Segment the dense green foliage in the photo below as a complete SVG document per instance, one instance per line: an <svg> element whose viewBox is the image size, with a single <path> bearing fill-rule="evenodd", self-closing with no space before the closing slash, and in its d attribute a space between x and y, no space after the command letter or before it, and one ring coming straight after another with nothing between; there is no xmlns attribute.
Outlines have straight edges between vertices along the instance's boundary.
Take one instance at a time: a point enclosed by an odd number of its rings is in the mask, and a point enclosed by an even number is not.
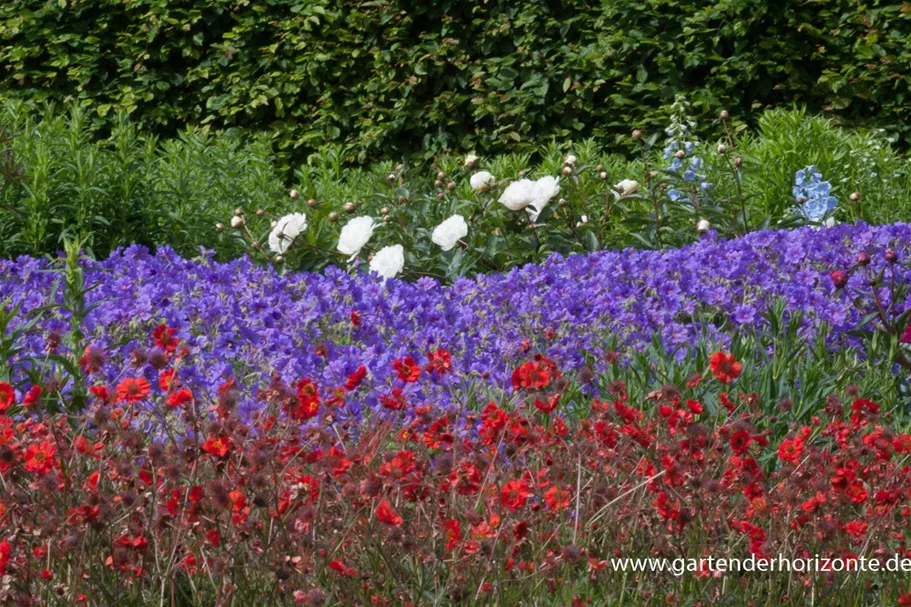
<svg viewBox="0 0 911 607"><path fill-rule="evenodd" d="M413 3L396 0L369 2L310 0L136 0L124 3L99 0L10 0L0 4L0 90L38 100L73 100L110 119L123 108L159 133L172 134L189 123L269 133L286 169L329 141L342 143L346 159L434 155L443 149L492 153L533 149L549 136L566 143L592 136L606 143L635 126L652 131L666 124L666 106L681 92L688 96L698 117L714 116L723 106L739 117L776 105L798 103L854 124L880 126L907 142L911 132L911 11L901 2L881 1L859 4L833 0L730 1L620 0L598 3L570 0L527 3L488 1Z"/></svg>
<svg viewBox="0 0 911 607"><path fill-rule="evenodd" d="M74 108L67 115L51 108L38 114L17 103L0 106L0 124L6 129L6 143L0 143L10 166L0 181L0 255L7 257L19 254L52 254L63 248L64 237L79 237L90 252L102 257L116 247L136 243L150 245L169 243L185 255L196 254L203 243L225 255L238 252L221 248L212 238L215 218L238 206L270 208L285 194L272 166L267 144L244 145L227 136L212 137L205 129L191 128L170 139L161 141L139 130L124 114L118 116L109 135L99 139L84 111Z"/></svg>
<svg viewBox="0 0 911 607"><path fill-rule="evenodd" d="M759 129L743 131L732 139L735 148L721 155L716 143L727 138L721 128L708 141L696 142L710 188L676 204L667 198L668 189L692 186L666 170L665 138L638 142L645 153L632 161L591 139L575 143L569 151L579 159L567 176L562 147L554 142L534 151L480 157L472 168L464 167L462 156L441 155L430 161L398 163L390 159L362 168L348 167L342 146L326 146L298 166L289 185L301 193L298 199L289 198L265 141L243 144L230 134L212 135L207 127L189 128L173 138L157 139L121 113L109 132L75 105L67 112L10 102L0 107L0 152L5 157L0 164L0 256L56 254L66 236L79 236L94 254L102 257L116 247L133 243L171 245L184 255L194 256L201 246L214 249L222 260L247 252L271 260L266 240L273 221L288 213L304 212L309 225L305 237L284 260L291 268L314 269L347 261L336 249L341 228L352 216L369 215L379 224L366 253L388 244L403 244L409 273L455 276L502 269L543 259L553 252L570 253L632 246L658 248L681 245L699 238L695 223L704 218L726 237L765 226L794 226L794 172L812 164L821 170L839 204L833 217L840 222L890 223L911 216L911 169L880 133L847 130L800 111L770 110L758 117ZM533 178L558 175L560 190L532 227L525 212L511 212L496 201L508 183L524 175ZM432 229L456 212L472 225L468 236L457 249L443 253L431 240ZM490 171L497 179L490 192L473 191L468 179L478 170ZM615 185L628 178L643 184L636 194L618 197ZM230 229L234 211L244 209L244 230ZM731 160L742 157L742 169L733 171ZM853 191L861 194L860 201L851 201Z"/></svg>

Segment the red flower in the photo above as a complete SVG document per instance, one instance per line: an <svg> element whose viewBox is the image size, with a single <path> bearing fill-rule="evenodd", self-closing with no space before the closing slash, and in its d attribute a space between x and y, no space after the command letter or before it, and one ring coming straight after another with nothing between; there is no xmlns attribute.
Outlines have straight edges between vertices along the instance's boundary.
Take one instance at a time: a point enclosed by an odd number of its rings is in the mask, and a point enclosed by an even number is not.
<svg viewBox="0 0 911 607"><path fill-rule="evenodd" d="M0 544L0 575L6 575L6 565L10 562L11 548L11 544L7 541L2 541Z"/></svg>
<svg viewBox="0 0 911 607"><path fill-rule="evenodd" d="M381 402L384 407L395 411L403 409L406 403L406 401L403 392L400 388L393 388L391 395L383 395L381 398Z"/></svg>
<svg viewBox="0 0 911 607"><path fill-rule="evenodd" d="M157 346L168 352L173 352L177 349L178 341L174 336L176 329L168 328L166 324L162 324L154 329L153 335Z"/></svg>
<svg viewBox="0 0 911 607"><path fill-rule="evenodd" d="M868 528L868 523L861 521L851 521L845 524L845 532L854 537L861 537L865 535Z"/></svg>
<svg viewBox="0 0 911 607"><path fill-rule="evenodd" d="M846 495L853 504L862 504L867 500L868 492L864 485L861 481L858 480L851 483L846 490Z"/></svg>
<svg viewBox="0 0 911 607"><path fill-rule="evenodd" d="M6 382L0 382L0 414L5 413L15 402L15 392L12 386Z"/></svg>
<svg viewBox="0 0 911 607"><path fill-rule="evenodd" d="M511 510L516 510L524 506L531 495L527 482L523 479L510 481L504 484L500 493L501 503L507 508Z"/></svg>
<svg viewBox="0 0 911 607"><path fill-rule="evenodd" d="M732 354L719 351L713 354L710 360L710 370L719 381L723 384L729 383L740 376L742 369L741 364L736 360Z"/></svg>
<svg viewBox="0 0 911 607"><path fill-rule="evenodd" d="M396 359L393 363L393 368L398 374L399 379L406 383L415 382L419 377L421 373L421 368L413 358L407 356L401 359Z"/></svg>
<svg viewBox="0 0 911 607"><path fill-rule="evenodd" d="M360 316L358 312L352 310L350 313L350 320L351 322L354 327L358 327L360 325L361 319L360 321Z"/></svg>
<svg viewBox="0 0 911 607"><path fill-rule="evenodd" d="M803 452L803 443L798 441L797 439L786 439L779 445L778 452L779 458L783 461L795 464L797 463Z"/></svg>
<svg viewBox="0 0 911 607"><path fill-rule="evenodd" d="M47 440L39 444L33 444L28 447L24 454L25 468L28 471L43 475L52 470L55 464L56 446Z"/></svg>
<svg viewBox="0 0 911 607"><path fill-rule="evenodd" d="M33 406L38 403L43 392L41 386L37 385L33 385L23 398L23 407L29 408Z"/></svg>
<svg viewBox="0 0 911 607"><path fill-rule="evenodd" d="M403 519L394 509L388 500L382 500L377 507L375 512L379 520L384 523L391 525L398 526L403 523Z"/></svg>
<svg viewBox="0 0 911 607"><path fill-rule="evenodd" d="M548 414L552 413L557 407L561 397L561 393L558 393L543 401L536 399L535 400L534 404L537 409Z"/></svg>
<svg viewBox="0 0 911 607"><path fill-rule="evenodd" d="M511 382L514 390L527 389L543 389L550 385L551 381L551 370L547 365L536 362L526 362L514 370L511 378Z"/></svg>
<svg viewBox="0 0 911 607"><path fill-rule="evenodd" d="M344 387L346 391L350 392L355 390L360 384L367 374L366 366L362 365L348 377Z"/></svg>
<svg viewBox="0 0 911 607"><path fill-rule="evenodd" d="M147 397L150 391L150 386L147 380L143 378L127 378L120 382L116 389L116 393L119 401L134 402L142 400Z"/></svg>
<svg viewBox="0 0 911 607"><path fill-rule="evenodd" d="M745 430L740 430L733 433L730 438L730 445L735 454L740 455L744 455L749 449L752 439L749 433Z"/></svg>
<svg viewBox="0 0 911 607"><path fill-rule="evenodd" d="M452 519L444 521L443 526L447 543L445 547L446 550L453 550L457 543L462 540L461 526L457 519Z"/></svg>
<svg viewBox="0 0 911 607"><path fill-rule="evenodd" d="M318 414L321 403L318 385L307 378L299 382L297 388L297 400L291 405L285 408L294 421L304 421L313 418Z"/></svg>
<svg viewBox="0 0 911 607"><path fill-rule="evenodd" d="M188 388L183 388L167 396L167 403L169 407L176 408L181 407L186 404L191 402L193 398L192 392Z"/></svg>
<svg viewBox="0 0 911 607"><path fill-rule="evenodd" d="M230 446L230 440L224 437L213 437L205 441L202 445L202 449L205 453L222 458L228 454Z"/></svg>
<svg viewBox="0 0 911 607"><path fill-rule="evenodd" d="M572 497L569 491L561 489L556 486L552 486L544 493L544 504L551 510L557 511L565 509L570 503Z"/></svg>
<svg viewBox="0 0 911 607"><path fill-rule="evenodd" d="M911 322L906 327L902 334L900 338L900 343L911 344Z"/></svg>
<svg viewBox="0 0 911 607"><path fill-rule="evenodd" d="M451 370L451 355L446 349L439 348L427 354L430 360L425 369L429 372L435 371L442 376Z"/></svg>

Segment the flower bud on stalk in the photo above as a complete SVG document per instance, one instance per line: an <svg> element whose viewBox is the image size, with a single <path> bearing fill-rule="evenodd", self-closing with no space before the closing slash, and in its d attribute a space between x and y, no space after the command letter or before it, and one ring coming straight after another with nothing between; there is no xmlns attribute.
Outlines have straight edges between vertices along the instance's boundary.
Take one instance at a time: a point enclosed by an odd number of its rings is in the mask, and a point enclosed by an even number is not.
<svg viewBox="0 0 911 607"><path fill-rule="evenodd" d="M730 117L729 112L726 110L722 110L719 115L719 116L722 121L727 121Z"/></svg>
<svg viewBox="0 0 911 607"><path fill-rule="evenodd" d="M307 205L312 208L317 206L317 202L315 199L312 198L307 200Z"/></svg>
<svg viewBox="0 0 911 607"><path fill-rule="evenodd" d="M858 254L856 262L860 266L867 266L871 262L871 258L866 252L862 252Z"/></svg>
<svg viewBox="0 0 911 607"><path fill-rule="evenodd" d="M297 189L292 189L289 194L292 199L296 200L298 199L300 195Z"/></svg>
<svg viewBox="0 0 911 607"><path fill-rule="evenodd" d="M850 194L849 199L853 202L857 202L860 200L861 196L859 192L854 192Z"/></svg>
<svg viewBox="0 0 911 607"><path fill-rule="evenodd" d="M350 213L356 211L357 207L356 203L352 202L347 202L343 207L343 211Z"/></svg>
<svg viewBox="0 0 911 607"><path fill-rule="evenodd" d="M899 258L897 252L893 249L888 249L885 253L885 259L890 263L896 263Z"/></svg>
<svg viewBox="0 0 911 607"><path fill-rule="evenodd" d="M220 232L223 232L225 229L225 224L221 222L218 222L216 225L216 230Z"/></svg>
<svg viewBox="0 0 911 607"><path fill-rule="evenodd" d="M239 215L233 217L231 221L231 227L235 229L242 228L245 224L243 216Z"/></svg>
<svg viewBox="0 0 911 607"><path fill-rule="evenodd" d="M830 277L836 289L843 289L847 285L849 277L846 273L840 270L834 270L830 273Z"/></svg>
<svg viewBox="0 0 911 607"><path fill-rule="evenodd" d="M633 130L631 135L633 140L637 141L641 139L643 135L642 131L638 129L634 129L636 130Z"/></svg>

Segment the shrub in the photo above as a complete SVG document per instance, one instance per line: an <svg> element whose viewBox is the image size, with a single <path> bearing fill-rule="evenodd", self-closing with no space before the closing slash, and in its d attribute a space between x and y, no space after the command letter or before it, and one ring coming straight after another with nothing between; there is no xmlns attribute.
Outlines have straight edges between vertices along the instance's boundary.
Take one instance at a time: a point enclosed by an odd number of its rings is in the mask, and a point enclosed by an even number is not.
<svg viewBox="0 0 911 607"><path fill-rule="evenodd" d="M102 133L84 110L72 105L67 115L49 107L37 115L30 106L12 102L2 105L0 119L11 139L6 143L10 161L17 168L13 179L5 179L0 198L4 211L0 217L0 256L52 253L62 248L64 238L80 238L90 252L103 257L118 247L139 243L151 246L166 243L187 255L197 254L203 244L224 256L241 253L228 242L217 243L210 235L217 220L239 207L256 206L270 210L284 191L273 170L268 147L261 143L243 144L228 136L213 136L204 128L189 128L177 137L163 142L143 132L125 114L119 114L109 133Z"/></svg>
<svg viewBox="0 0 911 607"><path fill-rule="evenodd" d="M701 119L714 115L722 106L744 117L757 110L795 102L850 123L882 127L908 141L910 15L899 2L855 5L827 0L822 2L739 0L727 3L628 0L594 3L572 0L517 5L507 1L420 5L399 1L381 3L280 1L264 4L233 1L148 0L113 5L103 1L55 2L12 0L0 6L0 88L38 100L75 100L106 117L123 108L162 134L172 134L189 122L268 134L288 167L328 141L343 141L346 157L360 161L392 155L433 154L442 149L495 153L531 147L550 135L562 141L593 137L606 142L636 126L650 131L662 127L675 94L687 93Z"/></svg>

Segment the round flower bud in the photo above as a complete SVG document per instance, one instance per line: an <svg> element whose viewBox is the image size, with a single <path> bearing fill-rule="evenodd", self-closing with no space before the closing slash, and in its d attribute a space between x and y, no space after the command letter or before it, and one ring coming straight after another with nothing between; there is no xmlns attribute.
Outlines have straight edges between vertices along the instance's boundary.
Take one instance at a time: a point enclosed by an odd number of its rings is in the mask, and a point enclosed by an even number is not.
<svg viewBox="0 0 911 607"><path fill-rule="evenodd" d="M446 173L442 171L441 171L437 173L437 178L438 180L442 180L446 178Z"/></svg>
<svg viewBox="0 0 911 607"><path fill-rule="evenodd" d="M237 229L243 227L245 223L243 216L234 216L231 221L231 227Z"/></svg>
<svg viewBox="0 0 911 607"><path fill-rule="evenodd" d="M851 201L856 202L860 200L861 196L859 192L852 192L849 197Z"/></svg>
<svg viewBox="0 0 911 607"><path fill-rule="evenodd" d="M440 179L436 179L434 183L434 186L438 188L442 187L442 182Z"/></svg>
<svg viewBox="0 0 911 607"><path fill-rule="evenodd" d="M337 213L333 211L328 214L327 218L330 222L334 222L338 220L338 215Z"/></svg>
<svg viewBox="0 0 911 607"><path fill-rule="evenodd" d="M871 261L870 256L866 252L862 252L857 255L856 263L861 266L868 266Z"/></svg>
<svg viewBox="0 0 911 607"><path fill-rule="evenodd" d="M307 205L312 208L317 206L317 202L315 199L311 198L307 200Z"/></svg>
<svg viewBox="0 0 911 607"><path fill-rule="evenodd" d="M604 171L601 171L599 174L599 178L602 180L606 180L608 177L608 173Z"/></svg>
<svg viewBox="0 0 911 607"><path fill-rule="evenodd" d="M717 147L717 152L720 154L725 154L727 150L727 146L723 143L719 143Z"/></svg>
<svg viewBox="0 0 911 607"><path fill-rule="evenodd" d="M443 192L441 192L437 194L437 199L442 201L443 199L444 201L445 196Z"/></svg>
<svg viewBox="0 0 911 607"><path fill-rule="evenodd" d="M274 258L274 262L278 265L280 265L284 263L284 257L280 255L279 255Z"/></svg>
<svg viewBox="0 0 911 607"><path fill-rule="evenodd" d="M297 189L292 189L289 194L292 199L298 199L300 195Z"/></svg>
<svg viewBox="0 0 911 607"><path fill-rule="evenodd" d="M571 166L567 165L562 170L562 174L565 176L571 176L573 172L573 170Z"/></svg>
<svg viewBox="0 0 911 607"><path fill-rule="evenodd" d="M465 157L463 165L467 168L473 168L475 164L476 164L478 160L478 156L474 153L470 153Z"/></svg>
<svg viewBox="0 0 911 607"><path fill-rule="evenodd" d="M396 178L397 177L393 174L389 174L387 177L387 178L390 182L394 182Z"/></svg>
<svg viewBox="0 0 911 607"><path fill-rule="evenodd" d="M388 214L384 214L383 216L382 214L382 219L384 222L388 222L390 220L390 216Z"/></svg>
<svg viewBox="0 0 911 607"><path fill-rule="evenodd" d="M352 202L346 202L343 206L344 211L349 213L354 212L357 208L357 207L356 203Z"/></svg>
<svg viewBox="0 0 911 607"><path fill-rule="evenodd" d="M705 219L701 219L697 224L697 231L704 233L708 231L712 227L709 221Z"/></svg>
<svg viewBox="0 0 911 607"><path fill-rule="evenodd" d="M739 169L742 165L742 158L738 157L736 159L735 157L734 163L735 167Z"/></svg>
<svg viewBox="0 0 911 607"><path fill-rule="evenodd" d="M265 215L265 211L262 209L257 209L256 213L257 217L262 217Z"/></svg>
<svg viewBox="0 0 911 607"><path fill-rule="evenodd" d="M380 211L382 215L386 215L390 212L389 211L388 207L382 207Z"/></svg>
<svg viewBox="0 0 911 607"><path fill-rule="evenodd" d="M236 208L234 211L234 215L237 216L242 216L243 214L243 210L240 208Z"/></svg>
<svg viewBox="0 0 911 607"><path fill-rule="evenodd" d="M632 131L631 135L633 140L637 141L641 139L643 135L642 131L638 129L636 129Z"/></svg>
<svg viewBox="0 0 911 607"><path fill-rule="evenodd" d="M399 203L403 203L406 202L407 198L404 196L400 196L396 199Z"/></svg>
<svg viewBox="0 0 911 607"><path fill-rule="evenodd" d="M890 248L886 250L885 255L885 259L890 263L895 263L898 261L899 257L896 251Z"/></svg>
<svg viewBox="0 0 911 607"><path fill-rule="evenodd" d="M564 165L572 167L575 166L578 161L577 157L574 155L570 154L565 157L564 161Z"/></svg>
<svg viewBox="0 0 911 607"><path fill-rule="evenodd" d="M221 223L223 222L218 222L216 225L216 230L220 232L224 231L225 229L225 224Z"/></svg>
<svg viewBox="0 0 911 607"><path fill-rule="evenodd" d="M675 156L677 159L682 159L686 157L686 153L685 151L681 149L676 151Z"/></svg>
<svg viewBox="0 0 911 607"><path fill-rule="evenodd" d="M834 270L830 273L830 277L836 289L843 289L848 283L849 278L847 274L840 270Z"/></svg>
<svg viewBox="0 0 911 607"><path fill-rule="evenodd" d="M720 119L724 121L728 120L730 116L728 111L726 110L722 110L719 115Z"/></svg>
<svg viewBox="0 0 911 607"><path fill-rule="evenodd" d="M451 191L455 189L456 185L454 182L448 182L446 188Z"/></svg>
<svg viewBox="0 0 911 607"><path fill-rule="evenodd" d="M597 166L596 164L595 170L598 172L600 172L604 170L604 168L603 164L598 164Z"/></svg>

